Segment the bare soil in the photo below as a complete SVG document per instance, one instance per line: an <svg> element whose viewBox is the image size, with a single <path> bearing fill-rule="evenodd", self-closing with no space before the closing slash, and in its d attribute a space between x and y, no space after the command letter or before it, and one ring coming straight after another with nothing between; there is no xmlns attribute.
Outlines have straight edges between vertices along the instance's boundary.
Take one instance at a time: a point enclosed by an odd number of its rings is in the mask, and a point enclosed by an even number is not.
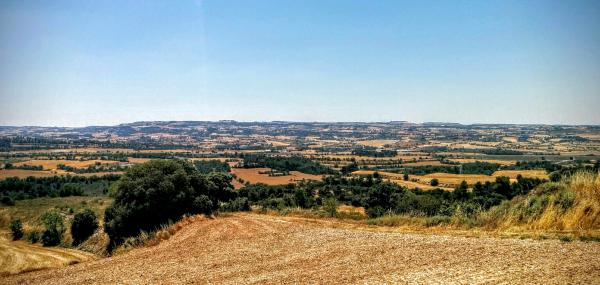
<svg viewBox="0 0 600 285"><path fill-rule="evenodd" d="M338 222L251 214L236 214L231 216L198 221L186 226L169 239L153 247L139 248L117 256L77 264L58 269L50 269L0 278L0 284L157 284L212 283L235 284L330 283L337 284L360 283L377 283L482 284L514 283L523 284L600 284L600 242L563 242L556 240L528 240L391 232L374 227L347 225Z"/></svg>

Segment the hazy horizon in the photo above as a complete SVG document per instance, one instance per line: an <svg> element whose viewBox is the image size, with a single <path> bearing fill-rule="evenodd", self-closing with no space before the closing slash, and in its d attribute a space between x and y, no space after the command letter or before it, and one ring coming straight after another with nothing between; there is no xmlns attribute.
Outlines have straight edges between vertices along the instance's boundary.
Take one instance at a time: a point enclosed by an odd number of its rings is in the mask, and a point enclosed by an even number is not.
<svg viewBox="0 0 600 285"><path fill-rule="evenodd" d="M170 1L9 1L0 2L0 126L55 126L64 127L109 126L138 121L214 121L383 122L387 121L522 124L600 125L600 1L459 1L437 2L407 1L214 1L210 0Z"/></svg>

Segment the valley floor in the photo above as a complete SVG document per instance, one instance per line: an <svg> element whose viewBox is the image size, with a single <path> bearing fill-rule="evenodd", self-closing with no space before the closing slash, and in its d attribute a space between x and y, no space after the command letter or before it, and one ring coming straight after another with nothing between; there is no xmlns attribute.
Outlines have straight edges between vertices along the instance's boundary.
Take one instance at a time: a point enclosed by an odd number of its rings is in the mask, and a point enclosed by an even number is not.
<svg viewBox="0 0 600 285"><path fill-rule="evenodd" d="M233 284L266 283L276 284L287 283L421 283L460 284L498 283L543 284L600 284L600 243L575 241L567 243L556 240L524 240L508 238L472 237L378 231L364 227L336 226L330 223L297 218L250 214L235 214L230 216L199 220L185 227L169 239L156 246L136 249L117 256L85 262L61 268L43 270L4 277L0 277L0 284L102 284L113 283L136 284L161 283L218 283Z"/></svg>

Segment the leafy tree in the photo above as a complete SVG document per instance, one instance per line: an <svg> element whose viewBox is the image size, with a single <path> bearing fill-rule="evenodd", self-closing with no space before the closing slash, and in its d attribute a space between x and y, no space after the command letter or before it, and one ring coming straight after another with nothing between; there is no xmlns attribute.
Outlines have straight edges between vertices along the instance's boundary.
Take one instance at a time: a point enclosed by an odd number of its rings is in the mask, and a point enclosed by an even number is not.
<svg viewBox="0 0 600 285"><path fill-rule="evenodd" d="M21 221L18 219L14 219L16 220L11 221L10 226L12 237L13 240L18 240L22 238L24 233Z"/></svg>
<svg viewBox="0 0 600 285"><path fill-rule="evenodd" d="M111 240L109 250L114 246L123 241L124 238L137 235L141 231L153 231L162 224L179 219L186 214L194 214L199 213L210 214L217 210L220 204L228 201L235 197L231 183L231 175L223 173L215 173L208 175L203 175L190 163L180 160L152 160L145 163L134 166L127 171L116 184L113 195L115 200L112 205L106 209L104 227Z"/></svg>
<svg viewBox="0 0 600 285"><path fill-rule="evenodd" d="M406 173L404 173L403 178L404 181L408 181L409 179L409 175Z"/></svg>
<svg viewBox="0 0 600 285"><path fill-rule="evenodd" d="M63 220L59 213L54 211L50 211L45 213L42 217L42 221L44 225L45 229L42 233L42 244L45 246L55 246L60 244L64 230L64 225Z"/></svg>
<svg viewBox="0 0 600 285"><path fill-rule="evenodd" d="M431 180L430 183L431 186L435 186L434 187L439 185L439 180L436 178L435 178Z"/></svg>
<svg viewBox="0 0 600 285"><path fill-rule="evenodd" d="M96 216L94 212L90 209L86 209L76 214L71 224L71 233L73 240L73 244L77 245L84 241L88 238L95 232L98 227L98 221Z"/></svg>
<svg viewBox="0 0 600 285"><path fill-rule="evenodd" d="M468 186L467 182L463 180L459 186L455 188L455 189L453 192L453 198L456 200L462 201L467 200L469 196L468 193Z"/></svg>
<svg viewBox="0 0 600 285"><path fill-rule="evenodd" d="M309 198L305 190L303 189L297 189L294 194L295 201L297 205L298 206L302 208L306 208L308 205Z"/></svg>

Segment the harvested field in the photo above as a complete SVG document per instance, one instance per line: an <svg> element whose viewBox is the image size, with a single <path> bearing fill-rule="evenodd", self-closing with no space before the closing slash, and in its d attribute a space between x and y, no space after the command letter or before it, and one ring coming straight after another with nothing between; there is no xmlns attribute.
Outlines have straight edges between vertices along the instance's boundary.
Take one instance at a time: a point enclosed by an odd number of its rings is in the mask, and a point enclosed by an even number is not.
<svg viewBox="0 0 600 285"><path fill-rule="evenodd" d="M47 177L64 175L79 176L100 176L112 174L121 174L124 172L108 172L86 173L82 173L76 174L78 173L67 172L62 170L42 171L25 170L17 169L0 169L0 180L10 177L26 178L31 176L36 177Z"/></svg>
<svg viewBox="0 0 600 285"><path fill-rule="evenodd" d="M478 161L481 162L493 163L502 165L506 166L511 165L515 165L517 161L515 160L506 160L486 159L478 159L466 158L463 158L459 159L449 159L449 161L461 163L473 163Z"/></svg>
<svg viewBox="0 0 600 285"><path fill-rule="evenodd" d="M13 177L24 178L31 176L38 177L48 177L58 175L56 172L46 171L23 170L21 170L23 169L1 169L0 172L0 179L5 179L9 177Z"/></svg>
<svg viewBox="0 0 600 285"><path fill-rule="evenodd" d="M440 173L435 173L419 176L421 175L409 175L409 181L403 181L403 174L387 172L377 172L383 177L389 179L397 184L412 188L418 187L425 190L440 188L450 190L459 185L462 181L466 181L470 186L478 182L495 181L496 177L501 176L506 176L514 180L520 174L524 177L528 177L548 179L548 176L544 170L505 170L503 171L497 171L491 176L476 174L462 174ZM372 175L375 171L360 170L352 173L355 175ZM439 180L439 187L430 187L430 181L435 178Z"/></svg>
<svg viewBox="0 0 600 285"><path fill-rule="evenodd" d="M31 166L42 166L44 170L57 170L60 163L66 166L77 168L86 168L95 164L98 163L105 165L119 164L119 161L103 160L87 160L83 161L75 160L52 160L41 159L37 160L29 160L21 162L16 163L13 165L18 166L28 165Z"/></svg>
<svg viewBox="0 0 600 285"><path fill-rule="evenodd" d="M428 166L438 166L445 165L440 162L441 161L435 160L431 160L427 161L423 161L407 163L403 163L402 166L405 167L409 167Z"/></svg>
<svg viewBox="0 0 600 285"><path fill-rule="evenodd" d="M386 145L392 145L398 141L395 140L366 140L362 141L357 141L357 144L365 146L374 147L382 147Z"/></svg>
<svg viewBox="0 0 600 285"><path fill-rule="evenodd" d="M546 171L544 170L503 170L499 171L496 171L492 176L496 177L500 176L504 176L508 177L512 179L516 179L518 175L522 175L523 177L536 178L544 179L548 179L549 177Z"/></svg>
<svg viewBox="0 0 600 285"><path fill-rule="evenodd" d="M33 245L23 241L10 241L4 237L0 237L0 276L49 268L55 268L90 260L97 259L95 255L77 250L73 250L57 247L43 247L39 245Z"/></svg>
<svg viewBox="0 0 600 285"><path fill-rule="evenodd" d="M292 283L316 283L337 284L360 283L403 283L472 284L476 283L557 284L592 284L600 282L600 243L578 241L567 243L556 240L529 240L469 237L391 232L384 228L360 226L338 222L288 217L279 217L251 214L236 214L231 216L197 221L185 227L169 239L156 246L136 249L121 255L77 264L63 268L32 272L0 278L1 284L108 284L133 284L162 283L172 284L195 283L239 284L262 283L273 284Z"/></svg>
<svg viewBox="0 0 600 285"><path fill-rule="evenodd" d="M317 175L306 174L301 172L295 171L290 171L289 175L281 176L270 176L267 174L262 174L259 172L267 172L271 170L268 168L234 168L230 171L238 177L253 184L256 183L263 183L269 185L282 185L292 183L303 180L321 180L323 176ZM242 185L233 185L238 188Z"/></svg>
<svg viewBox="0 0 600 285"><path fill-rule="evenodd" d="M470 186L478 182L482 182L483 183L487 181L493 182L496 178L494 176L490 176L477 174L461 174L439 173L433 173L421 176L414 175L413 177L422 183L429 184L433 178L438 179L440 187L441 186L454 188L453 187L459 186L462 181L466 181Z"/></svg>

